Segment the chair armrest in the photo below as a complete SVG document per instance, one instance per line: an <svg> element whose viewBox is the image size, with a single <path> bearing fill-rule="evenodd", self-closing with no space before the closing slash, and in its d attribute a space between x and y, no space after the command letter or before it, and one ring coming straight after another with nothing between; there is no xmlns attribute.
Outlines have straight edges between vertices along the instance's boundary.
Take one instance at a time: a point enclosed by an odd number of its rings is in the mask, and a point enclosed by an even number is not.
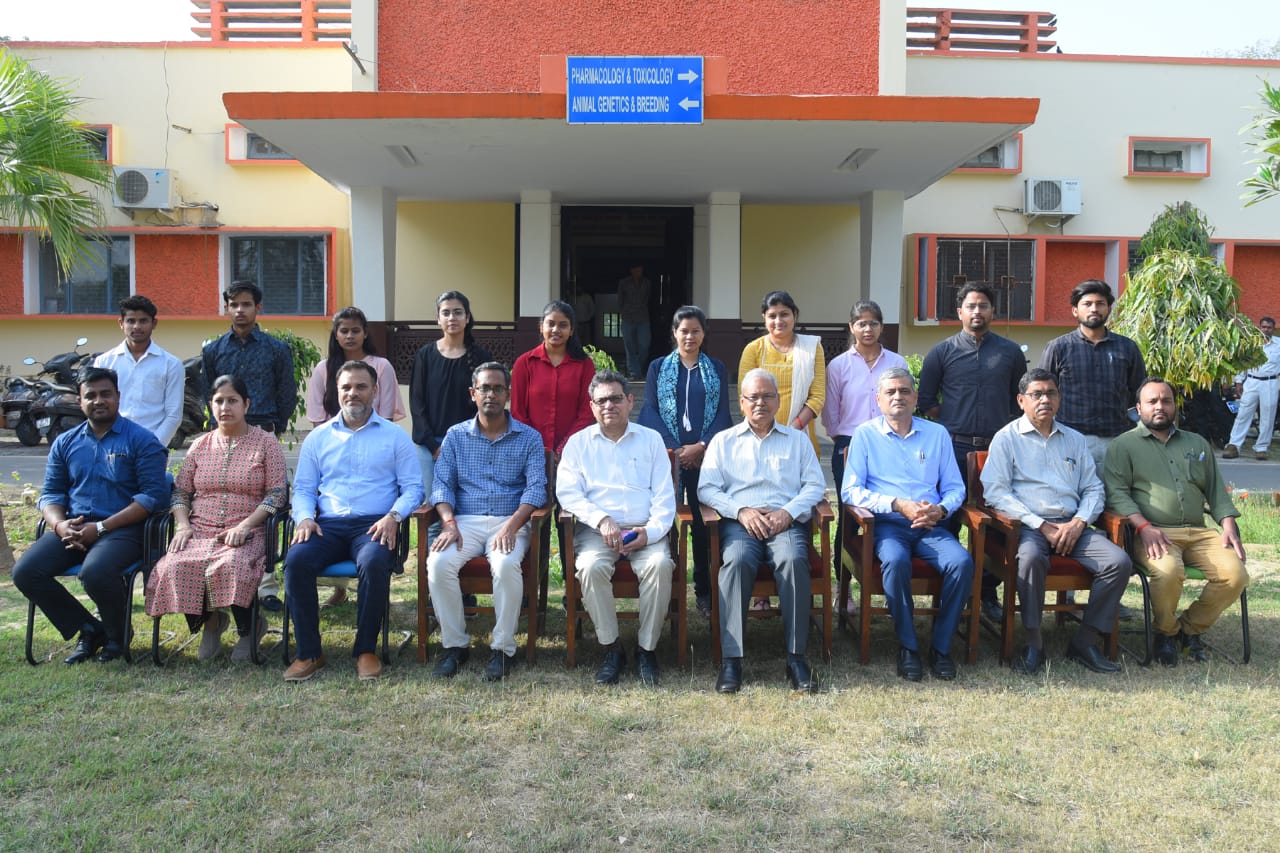
<svg viewBox="0 0 1280 853"><path fill-rule="evenodd" d="M983 511L972 505L966 504L960 507L956 512L961 524L968 527L972 531L976 532L984 528L992 522L992 518L988 513Z"/></svg>
<svg viewBox="0 0 1280 853"><path fill-rule="evenodd" d="M1104 511L1096 520L1095 525L1106 534L1111 541L1118 546L1127 550L1130 526L1126 517L1109 511Z"/></svg>
<svg viewBox="0 0 1280 853"><path fill-rule="evenodd" d="M825 497L814 506L814 517L822 524L828 524L835 519L834 512L829 501Z"/></svg>
<svg viewBox="0 0 1280 853"><path fill-rule="evenodd" d="M846 529L852 528L851 532L860 535L871 535L874 531L875 519L874 514L864 507L846 504L844 506Z"/></svg>
<svg viewBox="0 0 1280 853"><path fill-rule="evenodd" d="M966 504L987 517L987 528L1005 534L1016 540L1020 535L1022 524L1021 520L1003 513L986 504L976 507Z"/></svg>
<svg viewBox="0 0 1280 853"><path fill-rule="evenodd" d="M434 505L424 504L416 509L410 514L410 518L417 520L420 527L424 525L428 526L439 521L439 513Z"/></svg>

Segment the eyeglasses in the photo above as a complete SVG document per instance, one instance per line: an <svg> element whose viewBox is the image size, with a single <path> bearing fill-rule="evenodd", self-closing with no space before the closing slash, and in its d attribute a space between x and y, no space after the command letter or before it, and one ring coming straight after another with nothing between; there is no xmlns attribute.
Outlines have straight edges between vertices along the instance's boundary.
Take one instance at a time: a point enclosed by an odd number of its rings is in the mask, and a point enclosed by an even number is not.
<svg viewBox="0 0 1280 853"><path fill-rule="evenodd" d="M854 329L867 330L878 328L882 325L879 321L870 320L872 321L857 321L853 323Z"/></svg>
<svg viewBox="0 0 1280 853"><path fill-rule="evenodd" d="M439 316L446 319L457 318L461 318L465 317L467 312L463 309L441 309L439 312Z"/></svg>
<svg viewBox="0 0 1280 853"><path fill-rule="evenodd" d="M766 393L755 395L741 395L743 400L754 406L762 403L766 403L778 399L779 395L775 393Z"/></svg>
<svg viewBox="0 0 1280 853"><path fill-rule="evenodd" d="M1059 397L1059 391L1054 388L1049 390L1037 390L1024 392L1023 395L1034 400L1053 399Z"/></svg>
<svg viewBox="0 0 1280 853"><path fill-rule="evenodd" d="M493 395L496 396L508 392L508 386L504 385L482 385L473 387L478 395L483 396Z"/></svg>
<svg viewBox="0 0 1280 853"><path fill-rule="evenodd" d="M626 396L622 394L618 394L597 398L593 398L591 402L596 406L602 408L609 406L620 406L626 400Z"/></svg>
<svg viewBox="0 0 1280 853"><path fill-rule="evenodd" d="M969 304L963 304L959 310L969 313L980 313L988 311L992 309L992 305L986 301L981 303Z"/></svg>

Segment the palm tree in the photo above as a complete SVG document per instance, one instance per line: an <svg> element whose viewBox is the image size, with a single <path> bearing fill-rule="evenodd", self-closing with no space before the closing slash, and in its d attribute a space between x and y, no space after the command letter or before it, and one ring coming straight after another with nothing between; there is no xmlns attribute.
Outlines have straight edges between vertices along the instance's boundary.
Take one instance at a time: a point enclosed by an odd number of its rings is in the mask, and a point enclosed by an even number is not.
<svg viewBox="0 0 1280 853"><path fill-rule="evenodd" d="M1254 138L1247 144L1259 155L1251 163L1256 165L1256 173L1241 183L1247 189L1242 198L1248 207L1280 194L1280 88L1264 80L1262 93L1262 111L1244 128L1245 132L1252 131Z"/></svg>
<svg viewBox="0 0 1280 853"><path fill-rule="evenodd" d="M106 165L100 162L73 115L79 100L62 84L37 70L5 48L0 48L0 223L32 230L52 244L60 269L66 274L91 253L85 237L95 235L103 220L103 210L94 190L108 185L110 178ZM12 551L0 516L0 567L13 567Z"/></svg>

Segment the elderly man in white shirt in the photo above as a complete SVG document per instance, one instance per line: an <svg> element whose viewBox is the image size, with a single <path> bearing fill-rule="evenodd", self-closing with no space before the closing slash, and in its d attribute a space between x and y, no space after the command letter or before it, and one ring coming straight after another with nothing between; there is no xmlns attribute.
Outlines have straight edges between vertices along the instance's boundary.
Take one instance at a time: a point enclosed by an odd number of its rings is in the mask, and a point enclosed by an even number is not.
<svg viewBox="0 0 1280 853"><path fill-rule="evenodd" d="M151 337L158 323L156 305L148 298L139 294L121 299L119 325L126 338L121 344L98 355L93 365L114 370L118 377L120 396L120 414L152 432L163 446L168 447L181 422L184 402L185 375L181 361L155 344Z"/></svg>
<svg viewBox="0 0 1280 853"><path fill-rule="evenodd" d="M575 516L576 570L586 607L606 656L594 679L601 685L617 684L627 659L620 642L612 584L616 560L625 555L640 583L637 667L641 682L656 687L659 671L655 651L669 602L674 561L670 557L667 539L675 514L675 497L670 464L663 441L656 431L628 421L634 400L621 373L602 369L589 384L590 401L597 423L572 435L566 443L557 472L556 495L562 508Z"/></svg>
<svg viewBox="0 0 1280 853"><path fill-rule="evenodd" d="M818 687L805 658L811 591L805 522L825 493L825 480L808 435L791 427L777 424L774 417L781 403L775 377L759 367L740 377L740 404L745 421L715 435L704 456L698 493L700 501L722 515L722 563L718 578L722 662L715 687L719 693L735 693L741 688L743 647L746 616L758 567L766 561L773 566L784 624L787 650L786 675L794 691L812 692Z"/></svg>

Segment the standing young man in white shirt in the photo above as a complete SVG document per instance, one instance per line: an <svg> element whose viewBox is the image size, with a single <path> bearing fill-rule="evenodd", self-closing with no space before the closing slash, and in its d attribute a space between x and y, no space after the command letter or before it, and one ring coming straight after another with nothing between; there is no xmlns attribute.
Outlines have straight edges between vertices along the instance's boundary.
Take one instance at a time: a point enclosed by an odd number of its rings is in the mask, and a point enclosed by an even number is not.
<svg viewBox="0 0 1280 853"><path fill-rule="evenodd" d="M181 421L183 411L185 376L181 360L158 346L151 338L158 323L156 305L148 298L140 294L121 299L119 325L125 337L123 343L95 357L94 366L111 369L117 373L120 392L119 413L152 432L163 446L168 447Z"/></svg>

